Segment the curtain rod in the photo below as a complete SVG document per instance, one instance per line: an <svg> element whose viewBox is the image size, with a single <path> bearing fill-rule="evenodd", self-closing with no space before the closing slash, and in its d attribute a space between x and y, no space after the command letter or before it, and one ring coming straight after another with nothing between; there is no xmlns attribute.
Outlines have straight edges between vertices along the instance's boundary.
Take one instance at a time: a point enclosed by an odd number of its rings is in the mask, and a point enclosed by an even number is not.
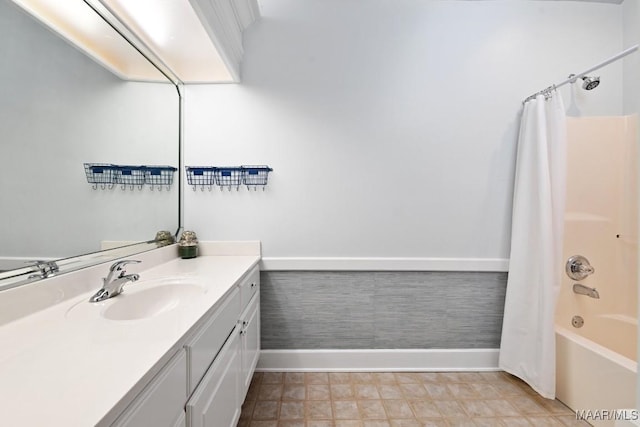
<svg viewBox="0 0 640 427"><path fill-rule="evenodd" d="M549 91L560 87L565 85L569 83L574 83L578 79L583 77L587 74L597 70L630 54L639 49L639 45L637 44L602 62L576 75L572 75L568 78L560 83L550 86L547 88L537 92L531 95L524 100L523 104L531 100L536 98L539 94L543 94Z"/></svg>

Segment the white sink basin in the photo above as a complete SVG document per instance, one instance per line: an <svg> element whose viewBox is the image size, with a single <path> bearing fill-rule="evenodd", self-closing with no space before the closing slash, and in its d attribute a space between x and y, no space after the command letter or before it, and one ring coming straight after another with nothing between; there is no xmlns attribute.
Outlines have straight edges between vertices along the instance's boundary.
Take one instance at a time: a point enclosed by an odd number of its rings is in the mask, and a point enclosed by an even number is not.
<svg viewBox="0 0 640 427"><path fill-rule="evenodd" d="M199 286L191 284L165 284L142 290L138 292L129 294L123 293L114 298L111 304L102 311L102 317L112 320L131 320L152 317L170 311L186 301L188 301L204 293L204 289Z"/></svg>
<svg viewBox="0 0 640 427"><path fill-rule="evenodd" d="M98 316L105 319L118 321L144 319L160 315L196 300L206 293L206 289L198 284L182 279L163 279L154 281L142 282L125 285L124 291L119 295L101 302L93 303L86 301L81 301L70 308L65 315L69 318L78 319L82 318L89 319Z"/></svg>

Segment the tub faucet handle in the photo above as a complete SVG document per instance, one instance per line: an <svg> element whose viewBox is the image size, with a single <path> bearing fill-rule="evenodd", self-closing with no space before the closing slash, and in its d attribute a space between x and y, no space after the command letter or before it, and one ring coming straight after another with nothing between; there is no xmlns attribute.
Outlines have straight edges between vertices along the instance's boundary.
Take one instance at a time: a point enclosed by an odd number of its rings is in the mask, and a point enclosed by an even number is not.
<svg viewBox="0 0 640 427"><path fill-rule="evenodd" d="M575 255L570 257L567 261L565 270L569 278L573 280L579 281L584 279L595 272L595 270L590 264L587 258L583 256L579 255Z"/></svg>
<svg viewBox="0 0 640 427"><path fill-rule="evenodd" d="M594 268L590 265L579 265L578 267L578 271L582 273L584 273L588 275L592 274L595 272Z"/></svg>

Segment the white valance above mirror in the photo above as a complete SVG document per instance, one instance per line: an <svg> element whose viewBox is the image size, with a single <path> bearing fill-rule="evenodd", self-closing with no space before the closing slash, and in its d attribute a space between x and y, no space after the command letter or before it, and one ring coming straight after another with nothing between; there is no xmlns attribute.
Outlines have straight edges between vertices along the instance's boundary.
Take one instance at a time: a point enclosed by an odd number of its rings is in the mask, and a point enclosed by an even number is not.
<svg viewBox="0 0 640 427"><path fill-rule="evenodd" d="M158 70L151 66L121 38L113 36L114 30L137 46L141 52L161 68L166 77L176 83L231 83L240 81L240 65L243 57L242 32L260 16L257 0L179 0L160 2L153 0L138 0L134 2L121 0L81 0L61 2L53 0L12 0L18 5L101 64L125 80L146 81L164 81L163 77ZM102 16L111 26L101 20L98 15Z"/></svg>

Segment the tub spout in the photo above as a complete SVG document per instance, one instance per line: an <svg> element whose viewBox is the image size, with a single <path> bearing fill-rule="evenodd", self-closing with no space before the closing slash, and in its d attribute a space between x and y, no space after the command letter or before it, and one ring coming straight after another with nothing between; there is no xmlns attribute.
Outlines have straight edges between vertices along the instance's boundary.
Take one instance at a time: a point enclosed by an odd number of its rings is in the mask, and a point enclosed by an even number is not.
<svg viewBox="0 0 640 427"><path fill-rule="evenodd" d="M578 294L585 295L592 298L599 299L599 295L598 291L594 288L588 287L581 284L574 284L573 287L573 292Z"/></svg>

